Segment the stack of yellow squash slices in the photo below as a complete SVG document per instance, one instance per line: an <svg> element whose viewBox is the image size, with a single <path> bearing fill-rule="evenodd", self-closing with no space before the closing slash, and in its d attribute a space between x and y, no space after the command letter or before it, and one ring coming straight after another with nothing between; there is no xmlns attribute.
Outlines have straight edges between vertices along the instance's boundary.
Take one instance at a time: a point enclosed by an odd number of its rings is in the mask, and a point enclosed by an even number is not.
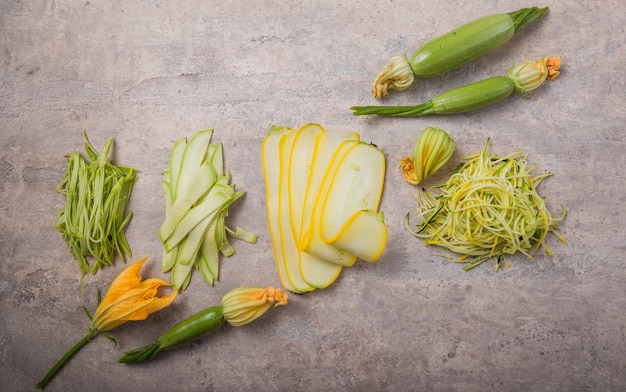
<svg viewBox="0 0 626 392"><path fill-rule="evenodd" d="M268 220L278 274L285 289L295 293L305 293L315 289L327 287L335 281L344 267L351 267L357 259L375 263L384 251L388 235L383 213L378 211L383 189L385 172L385 157L381 150L372 144L361 142L358 132L350 130L326 130L317 124L308 124L299 129L286 127L272 126L264 140L262 148L262 158L267 202Z"/></svg>

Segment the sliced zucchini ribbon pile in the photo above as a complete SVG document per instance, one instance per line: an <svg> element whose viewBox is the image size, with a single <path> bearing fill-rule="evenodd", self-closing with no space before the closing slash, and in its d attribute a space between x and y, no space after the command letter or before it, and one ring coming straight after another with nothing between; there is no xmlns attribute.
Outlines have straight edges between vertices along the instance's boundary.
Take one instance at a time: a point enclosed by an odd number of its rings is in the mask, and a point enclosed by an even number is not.
<svg viewBox="0 0 626 392"><path fill-rule="evenodd" d="M273 126L264 140L262 150L263 169L266 188L269 226L277 269L283 286L289 291L303 293L328 286L334 282L343 268L352 266L358 258L370 262L376 262L384 251L388 235L383 213L378 211L384 183L385 165L385 155L376 146L360 141L358 132L343 130L328 131L317 124L309 124L299 129Z"/></svg>
<svg viewBox="0 0 626 392"><path fill-rule="evenodd" d="M159 231L159 237L164 246L162 272L172 270L171 282L174 288L181 290L188 286L193 268L199 269L207 283L213 285L219 274L219 254L229 256L236 253L228 240L227 235L253 243L256 242L257 236L240 228L233 231L226 226L225 221L229 206L243 195L245 191L235 191L235 185L230 183L230 174L225 171L222 143L211 144L213 129L207 129L196 133L189 141L184 137L177 140L171 150L169 166L164 172L163 186L166 209L165 219Z"/></svg>

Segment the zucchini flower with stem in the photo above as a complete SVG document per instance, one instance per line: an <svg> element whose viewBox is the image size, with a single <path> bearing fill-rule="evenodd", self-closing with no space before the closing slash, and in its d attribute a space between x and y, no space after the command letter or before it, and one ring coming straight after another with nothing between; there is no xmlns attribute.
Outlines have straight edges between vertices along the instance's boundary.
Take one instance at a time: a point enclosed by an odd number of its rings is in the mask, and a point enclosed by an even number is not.
<svg viewBox="0 0 626 392"><path fill-rule="evenodd" d="M84 306L83 308L92 322L88 333L67 352L37 384L37 388L42 389L49 383L56 374L74 354L95 337L99 333L101 333L114 342L116 341L105 333L129 321L137 321L146 319L149 315L170 305L176 296L178 291L174 291L168 296L158 296L159 287L167 287L172 286L164 280L153 278L142 281L139 271L148 257L144 257L132 264L120 273L112 283L104 298L100 301L93 318Z"/></svg>
<svg viewBox="0 0 626 392"><path fill-rule="evenodd" d="M545 57L536 61L527 61L514 66L510 70L507 76L496 76L456 88L443 93L425 102L416 105L406 106L355 106L350 108L354 115L374 115L404 117L416 117L433 114L454 114L472 111L498 103L506 99L514 92L525 94L537 88L547 80L551 80L558 76L561 63L560 55L555 57Z"/></svg>
<svg viewBox="0 0 626 392"><path fill-rule="evenodd" d="M173 326L152 343L146 346L126 352L123 357L117 361L121 363L136 363L151 359L164 350L168 350L193 340L220 327L226 322L233 326L242 326L253 321L267 312L270 308L287 304L288 295L281 290L269 286L265 288L259 287L243 287L232 290L223 296L221 305L213 306L198 312Z"/></svg>
<svg viewBox="0 0 626 392"><path fill-rule="evenodd" d="M411 184L416 185L437 171L449 160L453 153L455 148L455 143L451 136L443 129L432 127L426 127L420 134L414 148L413 156L407 156L401 160L401 168L405 180Z"/></svg>

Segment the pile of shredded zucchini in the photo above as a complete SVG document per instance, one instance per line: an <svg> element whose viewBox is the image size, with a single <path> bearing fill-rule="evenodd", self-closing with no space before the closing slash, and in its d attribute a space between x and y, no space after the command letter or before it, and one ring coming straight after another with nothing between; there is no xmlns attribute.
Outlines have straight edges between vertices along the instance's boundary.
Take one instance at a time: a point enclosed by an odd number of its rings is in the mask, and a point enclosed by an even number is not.
<svg viewBox="0 0 626 392"><path fill-rule="evenodd" d="M132 211L125 213L132 189L136 181L137 169L115 165L109 161L108 157L112 143L112 138L108 138L101 153L97 152L90 143L85 132L83 132L88 161L77 150L67 154L68 170L57 187L57 192L66 195L66 205L59 211L55 228L61 232L72 254L79 264L82 274L81 278L89 272L93 274L103 266L113 265L116 252L125 261L125 256L131 256L131 251L124 233L125 227L132 217ZM92 256L95 260L92 266L86 258Z"/></svg>
<svg viewBox="0 0 626 392"><path fill-rule="evenodd" d="M552 174L546 173L532 178L530 173L536 166L527 167L526 157L519 152L505 156L489 155L489 140L484 151L472 156L460 166L446 183L436 187L441 191L441 195L435 196L425 191L418 198L417 213L422 222L414 233L410 228L407 214L406 223L410 232L417 237L425 239L427 244L437 245L462 255L458 260L469 264L464 269L469 270L491 258L496 258L496 272L500 267L506 256L520 252L531 259L538 248L542 246L548 255L553 255L543 241L548 233L552 233L564 242L565 240L558 232L557 222L565 217L565 208L561 217L553 218L546 207L544 199L535 190L542 180Z"/></svg>

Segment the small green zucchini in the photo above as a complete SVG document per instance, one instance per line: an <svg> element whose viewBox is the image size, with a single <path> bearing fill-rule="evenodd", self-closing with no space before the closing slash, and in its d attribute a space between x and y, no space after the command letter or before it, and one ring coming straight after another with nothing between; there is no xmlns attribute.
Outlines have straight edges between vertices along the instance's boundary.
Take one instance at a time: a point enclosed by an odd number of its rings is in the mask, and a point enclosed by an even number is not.
<svg viewBox="0 0 626 392"><path fill-rule="evenodd" d="M505 76L496 76L447 91L419 105L407 106L356 106L351 108L354 115L377 115L401 117L415 117L433 114L452 114L466 112L489 106L504 100L512 94L515 90L515 84L513 80Z"/></svg>
<svg viewBox="0 0 626 392"><path fill-rule="evenodd" d="M508 13L494 14L481 17L429 41L416 50L409 60L404 56L397 56L391 59L375 80L372 90L373 95L378 98L388 95L388 90L403 90L409 87L414 81L415 76L423 78L438 76L451 71L494 50L510 40L515 34L529 24L542 17L547 11L548 7L543 8L531 7Z"/></svg>
<svg viewBox="0 0 626 392"><path fill-rule="evenodd" d="M150 345L124 353L124 356L117 361L120 363L136 363L151 359L164 350L170 349L197 338L218 328L223 325L225 320L222 306L214 306L203 310L176 324L162 335Z"/></svg>

